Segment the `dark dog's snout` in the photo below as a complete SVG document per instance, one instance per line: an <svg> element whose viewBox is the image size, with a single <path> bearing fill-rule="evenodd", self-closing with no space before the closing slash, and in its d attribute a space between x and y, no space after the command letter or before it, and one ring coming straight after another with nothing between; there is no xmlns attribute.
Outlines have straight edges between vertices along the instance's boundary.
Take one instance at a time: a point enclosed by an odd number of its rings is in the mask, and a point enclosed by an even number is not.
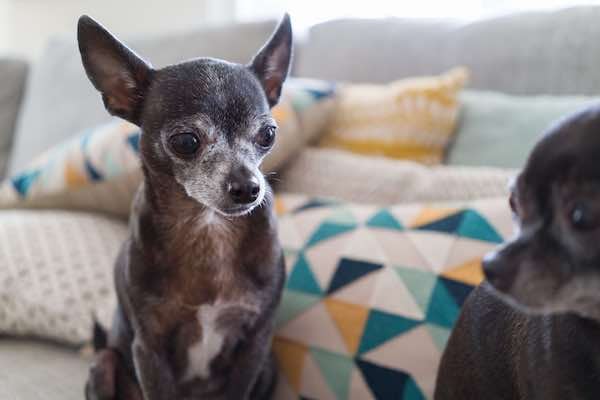
<svg viewBox="0 0 600 400"><path fill-rule="evenodd" d="M249 171L245 170L241 170L235 172L230 175L230 178L227 184L227 190L230 197L233 202L241 205L253 203L258 198L260 191L260 183L256 176Z"/></svg>
<svg viewBox="0 0 600 400"><path fill-rule="evenodd" d="M484 274L486 278L491 284L495 285L496 281L497 281L500 274L499 270L500 268L498 259L499 259L497 252L492 252L486 254L482 260L482 266Z"/></svg>
<svg viewBox="0 0 600 400"><path fill-rule="evenodd" d="M517 259L514 255L513 252L515 245L513 244L509 244L497 250L486 254L482 260L482 266L485 277L492 286L501 291L508 291L512 285L516 272L518 268L517 263Z"/></svg>

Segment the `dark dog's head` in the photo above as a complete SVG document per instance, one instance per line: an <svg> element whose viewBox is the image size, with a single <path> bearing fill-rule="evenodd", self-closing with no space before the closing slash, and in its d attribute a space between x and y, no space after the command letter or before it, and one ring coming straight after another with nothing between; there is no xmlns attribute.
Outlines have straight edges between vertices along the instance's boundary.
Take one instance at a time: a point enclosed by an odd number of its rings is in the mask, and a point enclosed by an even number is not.
<svg viewBox="0 0 600 400"><path fill-rule="evenodd" d="M550 129L533 150L524 169L514 183L510 201L518 228L514 238L496 251L486 256L483 263L485 275L493 287L505 294L507 298L530 310L547 313L560 312L572 312L584 317L600 319L600 107L593 107L564 119Z"/></svg>
<svg viewBox="0 0 600 400"><path fill-rule="evenodd" d="M80 18L78 26L78 41L84 67L92 83L101 93L106 109L112 114L127 120L143 128L140 143L142 163L150 179L174 179L178 184L177 189L202 204L224 215L243 215L261 203L268 186L258 168L263 158L271 148L275 138L276 124L269 111L279 100L282 86L289 69L292 46L292 34L289 16L286 15L270 39L247 66L209 58L200 58L159 69L154 69L87 15Z"/></svg>

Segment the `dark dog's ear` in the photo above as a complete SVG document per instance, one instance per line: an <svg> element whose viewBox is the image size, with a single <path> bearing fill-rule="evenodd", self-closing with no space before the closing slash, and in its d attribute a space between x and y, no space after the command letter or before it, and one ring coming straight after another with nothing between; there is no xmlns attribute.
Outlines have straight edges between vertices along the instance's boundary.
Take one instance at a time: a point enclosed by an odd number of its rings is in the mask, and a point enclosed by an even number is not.
<svg viewBox="0 0 600 400"><path fill-rule="evenodd" d="M87 75L97 90L101 92L106 109L112 114L138 124L143 100L149 85L152 73L152 67L124 45L103 27L88 16L82 16L78 23L78 40L82 61Z"/></svg>
<svg viewBox="0 0 600 400"><path fill-rule="evenodd" d="M270 106L273 107L279 100L283 83L287 76L290 66L292 47L292 29L289 15L286 13L273 34L268 41L252 60L250 67L260 80L265 92Z"/></svg>

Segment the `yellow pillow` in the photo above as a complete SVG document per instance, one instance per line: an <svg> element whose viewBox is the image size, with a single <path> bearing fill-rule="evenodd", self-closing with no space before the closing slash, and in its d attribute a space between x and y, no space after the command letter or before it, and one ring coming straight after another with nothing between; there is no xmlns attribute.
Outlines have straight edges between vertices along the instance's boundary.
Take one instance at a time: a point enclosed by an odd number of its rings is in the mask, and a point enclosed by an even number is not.
<svg viewBox="0 0 600 400"><path fill-rule="evenodd" d="M459 92L467 81L468 71L464 68L455 68L439 76L403 79L385 85L363 84L348 84L339 88L337 96L335 109L320 143L321 147L339 148L362 154L376 154L394 158L407 159L429 164L436 164L441 162L455 128L459 109Z"/></svg>

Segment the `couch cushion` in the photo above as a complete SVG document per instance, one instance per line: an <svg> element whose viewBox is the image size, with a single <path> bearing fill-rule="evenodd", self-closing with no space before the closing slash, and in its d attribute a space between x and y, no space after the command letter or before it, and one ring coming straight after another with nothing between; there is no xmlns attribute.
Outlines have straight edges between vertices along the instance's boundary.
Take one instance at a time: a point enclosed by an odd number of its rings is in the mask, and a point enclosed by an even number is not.
<svg viewBox="0 0 600 400"><path fill-rule="evenodd" d="M400 399L431 398L439 359L462 303L470 291L482 278L480 259L512 232L512 217L505 198L436 205L417 203L383 207L301 196L277 196L276 204L288 278L277 315L274 348L281 372L276 399L320 398L396 398ZM92 311L106 325L116 305L112 285L112 263L119 244L126 236L124 224L84 214L60 212L4 211L0 213L0 265L9 266L0 271L0 333L40 336L77 344L90 339ZM72 387L83 387L82 373L72 376Z"/></svg>
<svg viewBox="0 0 600 400"><path fill-rule="evenodd" d="M299 58L296 73L302 76L358 82L386 82L411 76L435 74L457 65L466 65L472 72L471 88L494 90L515 94L600 94L600 42L592 38L600 37L600 7L591 6L566 9L550 12L532 12L505 16L462 24L445 21L393 19L375 20L341 20L323 23L312 28Z"/></svg>
<svg viewBox="0 0 600 400"><path fill-rule="evenodd" d="M462 106L459 126L448 154L447 161L449 165L486 166L508 168L522 168L530 152L543 133L555 122L570 114L600 101L599 97L569 96L513 96L495 92L475 91L464 91L461 95Z"/></svg>
<svg viewBox="0 0 600 400"><path fill-rule="evenodd" d="M17 129L14 150L10 162L9 173L14 173L25 166L29 160L54 144L89 127L107 121L110 117L103 107L99 93L95 90L85 75L74 38L54 39L48 45L38 63L33 67ZM221 58L236 62L247 62L268 38L275 26L273 21L203 29L193 32L151 39L125 40L129 45L157 67L200 56L208 56Z"/></svg>
<svg viewBox="0 0 600 400"><path fill-rule="evenodd" d="M73 349L46 342L0 337L0 398L18 400L83 400L84 385L90 362Z"/></svg>
<svg viewBox="0 0 600 400"><path fill-rule="evenodd" d="M485 167L425 166L413 162L358 155L349 152L330 149L306 148L299 157L280 174L275 188L277 191L338 198L359 203L386 204L425 201L435 202L452 201L463 201L500 196L508 196L508 185L517 170Z"/></svg>
<svg viewBox="0 0 600 400"><path fill-rule="evenodd" d="M0 97L0 179L3 175L7 164L13 140L13 135L15 128L15 124L18 116L25 85L28 68L27 63L21 60L5 58L0 58Z"/></svg>
<svg viewBox="0 0 600 400"><path fill-rule="evenodd" d="M407 78L383 85L369 84L345 84L338 91L335 101L335 108L319 144L323 147L339 148L362 154L371 154L416 161L427 164L438 164L442 161L455 129L460 107L459 94L467 80L468 72L463 68L456 68L438 76Z"/></svg>

